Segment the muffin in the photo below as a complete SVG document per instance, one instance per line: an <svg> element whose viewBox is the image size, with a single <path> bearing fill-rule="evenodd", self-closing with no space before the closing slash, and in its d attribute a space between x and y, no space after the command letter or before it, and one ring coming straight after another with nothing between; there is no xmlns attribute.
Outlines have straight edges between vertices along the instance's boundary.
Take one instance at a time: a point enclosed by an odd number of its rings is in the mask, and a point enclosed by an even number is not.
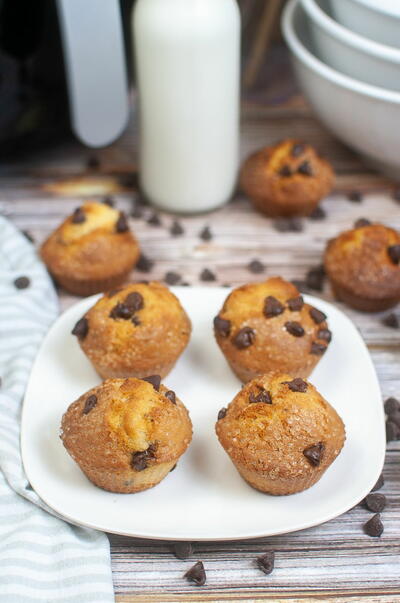
<svg viewBox="0 0 400 603"><path fill-rule="evenodd" d="M251 486L263 492L275 495L285 495L303 491L317 482L339 454L345 441L345 429L341 419L329 403L323 398L312 384L299 378L294 378L279 371L258 377L245 385L226 409L220 411L216 425L216 432L220 442L241 475Z"/></svg>
<svg viewBox="0 0 400 603"><path fill-rule="evenodd" d="M398 232L381 224L372 224L363 219L356 222L355 228L341 233L335 238L329 241L325 250L324 261L325 269L335 296L339 300L358 310L369 312L374 312L387 309L396 305L400 299L400 236Z"/></svg>
<svg viewBox="0 0 400 603"><path fill-rule="evenodd" d="M332 336L327 324L325 314L305 302L295 286L279 277L273 277L264 282L248 284L235 289L227 297L221 310L214 320L214 331L217 342L234 373L244 382L270 371L279 370L290 373L295 377L307 377L318 363L330 343Z"/></svg>
<svg viewBox="0 0 400 603"><path fill-rule="evenodd" d="M155 486L174 468L178 460L188 447L192 437L192 426L187 409L172 391L161 385L159 376L152 376L147 381L133 378L125 379L110 379L91 389L70 405L62 420L60 436L67 451L90 481L101 488L112 492L125 493L138 492Z"/></svg>
<svg viewBox="0 0 400 603"><path fill-rule="evenodd" d="M139 246L129 227L125 214L106 204L94 202L87 202L75 210L48 238L43 244L40 250L40 254L48 269L56 281L65 289L73 294L85 296L100 292L116 286L123 282L139 258Z"/></svg>
<svg viewBox="0 0 400 603"><path fill-rule="evenodd" d="M77 337L82 349L92 363L96 371L102 378L129 377L141 378L155 373L164 378L173 367L188 343L191 331L191 323L185 311L177 298L167 287L157 282L131 284L105 294L76 324L71 333Z"/></svg>
<svg viewBox="0 0 400 603"><path fill-rule="evenodd" d="M309 215L317 206L320 200L331 191L334 180L334 171L328 162L317 155L313 147L297 140L289 139L280 142L274 146L266 147L252 154L243 164L240 175L240 184L242 189L257 209L271 217L302 216Z"/></svg>

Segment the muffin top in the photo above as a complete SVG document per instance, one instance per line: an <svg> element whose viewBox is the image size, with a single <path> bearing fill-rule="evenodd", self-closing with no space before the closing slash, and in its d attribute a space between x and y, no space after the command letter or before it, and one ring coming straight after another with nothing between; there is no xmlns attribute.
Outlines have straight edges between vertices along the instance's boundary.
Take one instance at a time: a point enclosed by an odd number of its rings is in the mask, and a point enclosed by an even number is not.
<svg viewBox="0 0 400 603"><path fill-rule="evenodd" d="M171 390L160 384L160 377L153 376L147 381L134 378L122 379L109 379L85 393L69 407L62 420L61 431L61 438L76 462L116 470L123 470L129 467L137 471L141 471L149 466L174 460L185 451L191 440L192 428L187 409Z"/></svg>
<svg viewBox="0 0 400 603"><path fill-rule="evenodd" d="M368 224L368 220L359 220L360 226L344 232L328 242L324 258L325 268L329 277L341 286L356 293L360 296L380 298L400 294L400 236L398 232L381 224Z"/></svg>
<svg viewBox="0 0 400 603"><path fill-rule="evenodd" d="M293 379L290 375L276 372L258 377L245 385L227 408L220 411L216 431L221 443L232 458L240 463L245 463L254 470L267 472L270 478L287 478L303 476L336 456L342 447L345 437L343 422L334 410L310 382L299 378Z"/></svg>

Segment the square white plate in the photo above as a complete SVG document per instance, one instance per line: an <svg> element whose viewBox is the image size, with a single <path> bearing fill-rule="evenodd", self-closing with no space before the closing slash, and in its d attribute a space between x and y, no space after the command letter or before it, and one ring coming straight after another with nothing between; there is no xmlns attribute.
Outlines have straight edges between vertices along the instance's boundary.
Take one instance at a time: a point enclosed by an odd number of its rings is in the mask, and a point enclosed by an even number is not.
<svg viewBox="0 0 400 603"><path fill-rule="evenodd" d="M71 333L74 324L96 300L96 296L81 301L61 315L45 338L34 365L25 397L22 420L21 446L25 471L32 486L43 500L58 513L75 523L105 531L146 538L176 540L222 540L251 538L289 532L320 524L343 513L358 503L373 487L382 469L385 452L384 416L378 382L368 351L356 328L342 312L327 302L305 295L306 300L326 313L333 336L332 343L310 379L343 418L346 427L347 437L344 449L319 482L307 491L295 495L275 497L254 490L242 480L216 438L214 426L219 409L227 405L239 390L241 385L231 372L213 337L212 322L229 291L225 288L175 287L174 291L189 314L193 324L193 334L189 345L164 383L176 392L189 409L194 429L193 441L175 470L153 489L135 494L115 494L104 491L90 483L65 450L59 438L61 415L74 400L100 380Z"/></svg>

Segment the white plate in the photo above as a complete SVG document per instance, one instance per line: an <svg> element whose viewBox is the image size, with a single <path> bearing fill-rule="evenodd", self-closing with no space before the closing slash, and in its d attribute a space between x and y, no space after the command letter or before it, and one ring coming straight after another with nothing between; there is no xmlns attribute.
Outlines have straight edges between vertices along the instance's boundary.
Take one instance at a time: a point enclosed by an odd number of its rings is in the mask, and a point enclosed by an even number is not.
<svg viewBox="0 0 400 603"><path fill-rule="evenodd" d="M23 407L21 444L24 465L29 481L42 499L57 512L75 523L105 531L146 538L176 540L222 540L250 538L289 532L320 524L346 511L355 505L371 490L382 469L385 451L384 418L378 381L369 354L356 328L344 314L329 303L309 296L304 297L327 314L334 339L312 376L312 381L343 418L346 427L347 438L343 451L318 483L304 493L275 498L254 490L242 480L216 438L214 426L219 409L228 404L240 388L240 384L230 371L212 335L212 321L228 292L227 288L173 288L190 316L194 326L191 342L165 383L178 394L189 409L194 428L193 442L175 470L153 489L138 494L115 494L104 491L90 483L67 453L58 436L61 417L71 402L100 381L70 332L75 323L94 302L97 296L80 301L59 318L46 337L33 367Z"/></svg>

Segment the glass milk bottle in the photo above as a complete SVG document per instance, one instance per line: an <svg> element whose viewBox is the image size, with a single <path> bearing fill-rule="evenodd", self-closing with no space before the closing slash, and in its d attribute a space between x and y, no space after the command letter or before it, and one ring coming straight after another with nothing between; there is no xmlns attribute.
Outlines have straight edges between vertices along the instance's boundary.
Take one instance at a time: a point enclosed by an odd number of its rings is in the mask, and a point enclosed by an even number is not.
<svg viewBox="0 0 400 603"><path fill-rule="evenodd" d="M149 200L160 208L174 212L193 213L211 210L225 203L232 194L236 181L238 161L239 117L240 17L236 0L137 0L133 15L133 31L139 99L140 165L140 178L142 189Z"/></svg>

